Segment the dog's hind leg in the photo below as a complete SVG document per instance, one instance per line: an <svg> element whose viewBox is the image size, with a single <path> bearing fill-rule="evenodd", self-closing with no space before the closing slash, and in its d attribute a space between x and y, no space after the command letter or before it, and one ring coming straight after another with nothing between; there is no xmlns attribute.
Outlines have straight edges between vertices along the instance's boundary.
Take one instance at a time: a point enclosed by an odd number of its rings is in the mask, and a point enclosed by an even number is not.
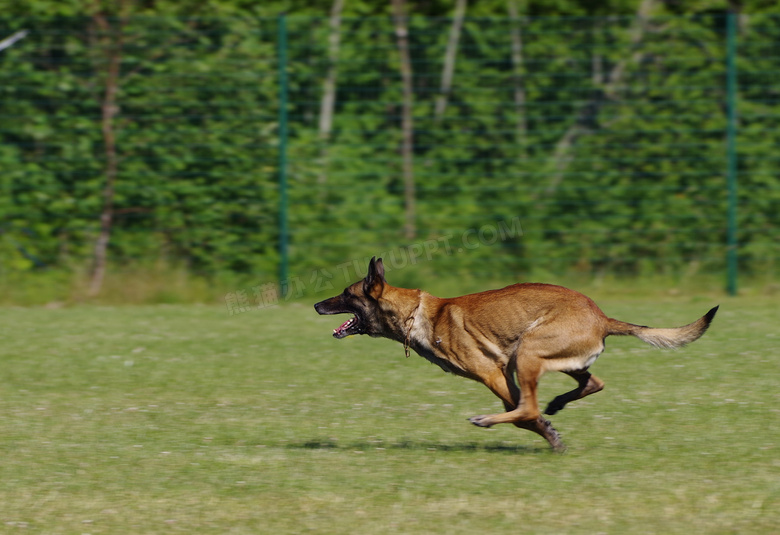
<svg viewBox="0 0 780 535"><path fill-rule="evenodd" d="M578 387L555 398L549 403L545 411L546 415L554 415L565 407L566 404L603 390L604 382L584 369L579 371L569 371L563 372L574 378L578 383Z"/></svg>

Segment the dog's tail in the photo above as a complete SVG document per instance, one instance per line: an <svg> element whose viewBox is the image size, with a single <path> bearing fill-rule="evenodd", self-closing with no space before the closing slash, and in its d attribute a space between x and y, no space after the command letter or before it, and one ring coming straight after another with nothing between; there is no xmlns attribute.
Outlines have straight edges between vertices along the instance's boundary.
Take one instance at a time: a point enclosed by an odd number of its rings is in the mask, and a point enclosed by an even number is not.
<svg viewBox="0 0 780 535"><path fill-rule="evenodd" d="M636 325L609 318L607 328L607 335L629 335L634 336L647 343L656 347L673 349L681 347L698 339L704 334L712 321L719 307L715 306L702 317L694 322L684 326L675 328L654 328Z"/></svg>

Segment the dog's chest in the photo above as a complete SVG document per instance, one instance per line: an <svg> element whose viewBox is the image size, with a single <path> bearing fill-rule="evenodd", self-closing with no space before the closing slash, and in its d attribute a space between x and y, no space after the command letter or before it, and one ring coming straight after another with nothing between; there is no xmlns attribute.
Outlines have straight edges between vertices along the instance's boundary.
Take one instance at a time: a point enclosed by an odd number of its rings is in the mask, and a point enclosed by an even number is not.
<svg viewBox="0 0 780 535"><path fill-rule="evenodd" d="M433 326L425 313L424 306L421 304L416 313L409 332L410 346L416 353L432 363L440 367L443 371L461 376L465 376L465 371L456 364L445 357L445 348L442 347L443 343L441 338L436 335Z"/></svg>
<svg viewBox="0 0 780 535"><path fill-rule="evenodd" d="M416 343L412 346L415 352L430 362L440 367L445 372L459 375L463 375L463 370L448 360L437 355L435 350L428 343Z"/></svg>

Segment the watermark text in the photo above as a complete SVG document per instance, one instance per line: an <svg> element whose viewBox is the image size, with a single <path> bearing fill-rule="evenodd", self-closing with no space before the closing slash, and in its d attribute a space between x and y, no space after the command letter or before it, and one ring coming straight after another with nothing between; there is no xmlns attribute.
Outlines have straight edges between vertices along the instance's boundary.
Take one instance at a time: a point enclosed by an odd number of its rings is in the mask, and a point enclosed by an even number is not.
<svg viewBox="0 0 780 535"><path fill-rule="evenodd" d="M292 301L301 297L307 292L322 293L336 291L333 283L334 279L349 281L364 278L370 258L356 258L327 268L318 268L304 276L295 276L283 281L279 284L271 282L258 285L228 293L224 298L228 314L232 316L245 312L273 307L283 302ZM400 270L442 256L450 256L468 253L482 247L520 238L523 233L519 217L489 223L476 228L470 228L458 235L450 234L413 243L405 247L394 248L377 254L377 258L382 258L386 271Z"/></svg>

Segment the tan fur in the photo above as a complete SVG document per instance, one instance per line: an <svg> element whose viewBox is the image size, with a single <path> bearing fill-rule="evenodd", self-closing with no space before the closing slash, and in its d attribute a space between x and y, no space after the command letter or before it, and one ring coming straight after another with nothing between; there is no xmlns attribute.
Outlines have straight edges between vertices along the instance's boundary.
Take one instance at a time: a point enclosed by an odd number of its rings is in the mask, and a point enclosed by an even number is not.
<svg viewBox="0 0 780 535"><path fill-rule="evenodd" d="M366 279L347 288L343 294L316 304L315 308L321 314L353 313L357 316L353 326L334 330L334 336L341 337L351 334L367 334L399 341L446 371L481 382L503 401L506 412L472 417L470 421L477 426L486 427L507 422L535 432L547 439L553 449L560 450L563 446L557 433L539 410L537 396L539 378L548 371L560 371L572 376L578 383L578 387L555 398L547 407L546 414L555 414L568 403L601 390L605 384L587 371L604 349L604 339L609 335L632 335L656 347L677 348L698 339L706 330L715 314L717 307L695 322L679 328L659 329L635 325L608 318L591 299L578 292L555 285L528 283L449 299L438 298L422 291L393 287L386 283L381 259L372 259Z"/></svg>

